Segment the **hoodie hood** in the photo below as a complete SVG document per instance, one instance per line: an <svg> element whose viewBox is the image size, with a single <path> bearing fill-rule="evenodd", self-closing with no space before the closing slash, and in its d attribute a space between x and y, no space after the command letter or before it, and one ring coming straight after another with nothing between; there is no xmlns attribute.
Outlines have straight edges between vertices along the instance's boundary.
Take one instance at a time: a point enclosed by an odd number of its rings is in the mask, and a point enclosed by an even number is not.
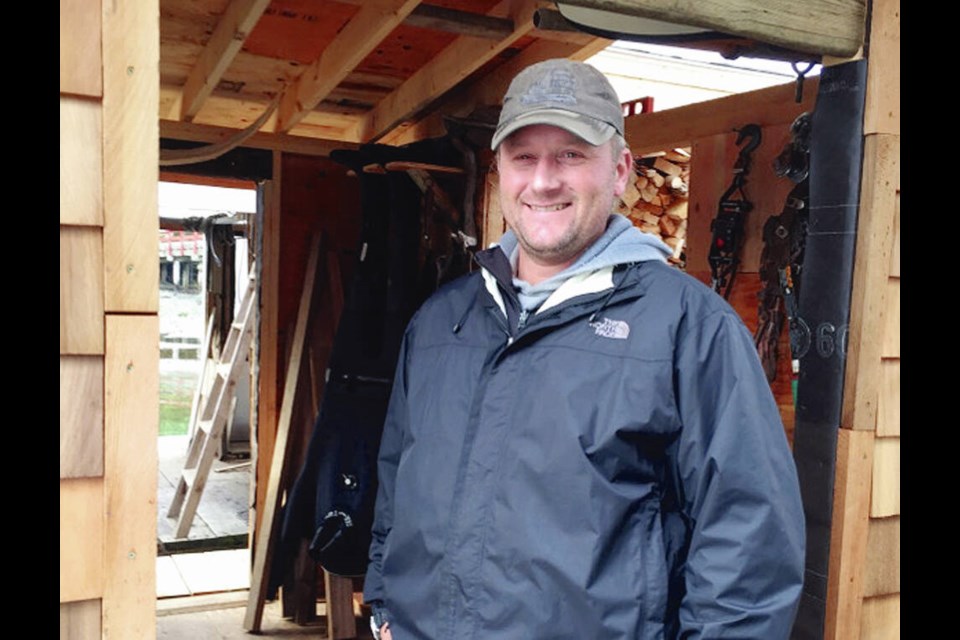
<svg viewBox="0 0 960 640"><path fill-rule="evenodd" d="M522 309L528 312L537 309L566 283L571 294L582 293L582 285L587 285L589 291L597 291L612 285L612 268L618 265L649 261L664 261L673 254L672 249L655 236L640 231L623 215L611 214L605 232L571 265L559 273L534 285L513 276L512 283ZM508 259L515 274L519 253L518 241L512 230L508 230L501 238L497 246ZM573 296L565 295L563 300ZM562 300L556 300L550 306Z"/></svg>

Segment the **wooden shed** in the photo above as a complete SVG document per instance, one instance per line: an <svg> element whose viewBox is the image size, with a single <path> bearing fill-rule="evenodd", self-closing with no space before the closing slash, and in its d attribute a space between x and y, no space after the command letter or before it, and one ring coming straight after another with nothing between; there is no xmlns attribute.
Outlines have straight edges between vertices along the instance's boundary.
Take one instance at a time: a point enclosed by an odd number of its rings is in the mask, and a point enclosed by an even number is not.
<svg viewBox="0 0 960 640"><path fill-rule="evenodd" d="M345 264L358 232L356 184L345 167L328 159L331 150L369 143L400 145L443 135L448 120L488 122L513 74L533 62L554 57L585 59L611 42L558 22L554 6L529 0L449 0L445 1L161 0L148 1L60 0L60 638L150 638L155 636L156 456L158 372L157 183L160 175L176 176L180 169L159 167L161 157L197 153L212 157L229 147L239 149L211 170L256 183L263 202L259 238L260 317L257 350L257 516L271 514L270 470L292 437L277 426L291 418L289 369L303 340L296 327L302 284L320 273L329 285L315 287L330 308L337 307L336 270ZM606 8L714 30L723 34L696 46L726 51L769 48L803 52L837 68L858 59L866 85L857 167L861 178L855 220L848 316L815 327L843 381L837 415L797 424L795 454L803 480L809 539L807 586L795 638L899 638L900 385L899 342L900 48L899 0L845 0L804 3L727 1L717 13L700 4L607 0ZM636 154L688 146L692 154L688 270L703 275L710 220L736 147L733 127L756 121L771 138L783 139L796 114L815 103L817 82L806 82L804 103L797 105L791 85L628 119L627 140ZM480 180L476 223L481 241L494 240L502 225ZM744 261L745 288L737 310L755 307L757 257ZM323 268L307 267L316 233L324 238ZM782 185L763 190L770 212L785 195ZM756 244L761 219L747 236ZM260 520L253 535L271 525Z"/></svg>

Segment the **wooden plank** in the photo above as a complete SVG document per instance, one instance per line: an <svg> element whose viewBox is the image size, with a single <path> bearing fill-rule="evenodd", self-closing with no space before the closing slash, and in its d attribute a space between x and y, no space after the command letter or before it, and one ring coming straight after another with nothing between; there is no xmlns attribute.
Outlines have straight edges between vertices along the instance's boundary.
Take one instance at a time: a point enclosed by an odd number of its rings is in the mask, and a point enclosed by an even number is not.
<svg viewBox="0 0 960 640"><path fill-rule="evenodd" d="M413 121L402 123L380 140L386 144L401 145L433 137L443 136L446 132L443 122L443 116L467 117L478 107L500 105L510 82L524 68L541 61L554 58L566 58L583 61L604 49L613 41L600 38L594 38L584 44L543 40L538 40L523 49L521 53L498 67L495 72L478 79L462 90L455 90L430 107L430 113Z"/></svg>
<svg viewBox="0 0 960 640"><path fill-rule="evenodd" d="M353 596L352 579L334 575L324 571L325 594L327 607L327 636L332 640L340 640L357 637L356 621L353 609Z"/></svg>
<svg viewBox="0 0 960 640"><path fill-rule="evenodd" d="M65 96L60 96L60 224L103 226L102 202L102 147L101 104L96 101Z"/></svg>
<svg viewBox="0 0 960 640"><path fill-rule="evenodd" d="M896 278L889 278L886 284L887 292L883 331L883 338L881 346L881 355L886 358L900 358L900 277Z"/></svg>
<svg viewBox="0 0 960 640"><path fill-rule="evenodd" d="M895 211L893 236L893 244L891 252L890 276L900 278L900 189L898 181L895 204Z"/></svg>
<svg viewBox="0 0 960 640"><path fill-rule="evenodd" d="M697 140L723 132L732 131L749 121L764 127L772 125L792 123L799 114L813 109L818 88L819 78L815 77L806 79L804 87L804 99L800 105L795 102L795 82L750 92L728 96L679 108L628 117L625 121L625 136L631 149L636 156L676 147L689 147Z"/></svg>
<svg viewBox="0 0 960 640"><path fill-rule="evenodd" d="M97 227L70 227L60 226L60 354L102 354L104 349L103 322L104 295L102 231Z"/></svg>
<svg viewBox="0 0 960 640"><path fill-rule="evenodd" d="M864 123L864 134L881 133L900 134L900 0L871 0L871 9L870 40L868 52L868 68Z"/></svg>
<svg viewBox="0 0 960 640"><path fill-rule="evenodd" d="M878 437L899 437L900 433L900 359L884 359L881 363L881 383L878 408L877 427L876 432Z"/></svg>
<svg viewBox="0 0 960 640"><path fill-rule="evenodd" d="M900 515L900 437L877 438L875 445L870 516L876 518Z"/></svg>
<svg viewBox="0 0 960 640"><path fill-rule="evenodd" d="M482 236L479 240L478 246L487 247L498 241L506 229L506 223L503 217L499 201L498 173L491 172L486 175L486 185L482 210L483 214L482 227Z"/></svg>
<svg viewBox="0 0 960 640"><path fill-rule="evenodd" d="M892 244L896 186L898 182L900 155L899 136L877 134L865 137L860 209L858 220L856 256L854 266L841 424L848 428L874 430L876 423L877 402L880 384L880 359L883 355L883 341L876 338L883 335L889 311L888 302L888 276Z"/></svg>
<svg viewBox="0 0 960 640"><path fill-rule="evenodd" d="M96 477L103 475L103 358L99 356L60 356L60 478Z"/></svg>
<svg viewBox="0 0 960 640"><path fill-rule="evenodd" d="M291 347L291 353L286 373L275 443L272 454L269 476L265 478L267 489L260 529L254 541L254 562L244 626L248 631L259 632L262 621L263 610L269 579L269 574L280 518L281 483L284 476L285 462L289 456L290 426L296 405L296 393L305 352L307 333L319 258L319 237L314 237L308 262Z"/></svg>
<svg viewBox="0 0 960 640"><path fill-rule="evenodd" d="M251 442L256 473L252 483L255 496L254 507L251 511L251 540L255 540L262 522L261 516L266 501L269 472L277 430L279 400L278 396L279 380L279 338L280 216L280 196L282 181L282 169L281 154L275 151L273 158L273 179L263 184L263 225L261 231L261 258L258 262L259 301L258 364L259 370L257 424L256 437Z"/></svg>
<svg viewBox="0 0 960 640"><path fill-rule="evenodd" d="M860 635L860 640L899 640L901 636L900 629L900 594L869 598L864 601L862 609L862 623Z"/></svg>
<svg viewBox="0 0 960 640"><path fill-rule="evenodd" d="M97 97L102 96L101 51L101 0L60 0L60 92ZM61 134L61 146L64 139Z"/></svg>
<svg viewBox="0 0 960 640"><path fill-rule="evenodd" d="M101 637L101 601L97 599L72 602L60 603L60 640L88 640Z"/></svg>
<svg viewBox="0 0 960 640"><path fill-rule="evenodd" d="M658 0L564 0L565 4L597 9L672 23L694 26L764 42L807 53L849 57L857 52L864 40L866 11L865 0L811 0L805 3L795 3L788 0L764 0L761 11L753 0L725 0L721 2L702 3L695 0L675 0L669 3Z"/></svg>
<svg viewBox="0 0 960 640"><path fill-rule="evenodd" d="M514 29L510 36L498 41L462 36L443 49L435 58L419 69L407 80L383 100L367 115L358 131L358 139L365 142L375 140L391 129L399 122L412 115L457 84L526 34L533 28L532 15L535 8L532 3L522 3L517 6L510 0L503 0L486 15L496 17L510 17L514 23Z"/></svg>
<svg viewBox="0 0 960 640"><path fill-rule="evenodd" d="M295 126L363 61L405 18L419 4L419 0L383 0L379 2L368 2L363 4L360 9L341 30L320 56L283 94L280 105L277 131L288 132Z"/></svg>
<svg viewBox="0 0 960 640"><path fill-rule="evenodd" d="M269 3L269 0L232 0L227 5L214 31L192 69L184 85L181 107L181 119L190 120L198 113L203 103L220 81Z"/></svg>
<svg viewBox="0 0 960 640"><path fill-rule="evenodd" d="M870 506L871 474L873 467L874 433L840 428L838 439L827 594L826 617L824 638L839 639L854 638L860 636L861 608L864 589L864 575L863 568L866 555Z"/></svg>
<svg viewBox="0 0 960 640"><path fill-rule="evenodd" d="M243 146L260 149L266 149L313 156L328 156L333 149L356 149L359 145L349 142L312 138L301 135L291 135L268 133L257 133L246 140ZM203 142L216 143L236 134L236 129L196 123L179 122L168 120L160 120L160 135L165 138Z"/></svg>
<svg viewBox="0 0 960 640"><path fill-rule="evenodd" d="M104 552L104 499L102 478L65 479L60 482L60 603L100 598L103 592L104 570L103 556Z"/></svg>
<svg viewBox="0 0 960 640"><path fill-rule="evenodd" d="M106 323L104 459L105 541L103 605L104 639L151 638L155 636L156 585L155 574L156 544L157 447L158 413L151 409L158 405L159 389L159 353L155 336L160 335L157 315L108 315Z"/></svg>
<svg viewBox="0 0 960 640"><path fill-rule="evenodd" d="M900 517L871 519L869 523L866 561L865 568L865 597L894 594L900 592Z"/></svg>
<svg viewBox="0 0 960 640"><path fill-rule="evenodd" d="M158 212L157 208L158 138L157 112L159 84L159 8L157 0L144 0L136 3L105 3L103 10L103 64L104 86L103 114L104 150L104 237L105 309L118 312L156 312L158 303L158 263L157 258Z"/></svg>

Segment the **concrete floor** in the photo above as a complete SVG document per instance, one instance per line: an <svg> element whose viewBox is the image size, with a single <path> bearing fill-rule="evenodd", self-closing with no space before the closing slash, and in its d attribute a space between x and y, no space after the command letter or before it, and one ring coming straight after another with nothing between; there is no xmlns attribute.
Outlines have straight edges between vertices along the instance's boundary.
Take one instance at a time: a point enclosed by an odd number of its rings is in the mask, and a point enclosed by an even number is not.
<svg viewBox="0 0 960 640"><path fill-rule="evenodd" d="M179 436L163 436L158 439L158 493L157 497L158 521L158 539L161 549L173 552L206 548L233 548L246 546L249 525L250 483L250 468L249 461L236 460L230 461L215 460L186 539L174 538L175 519L167 517L167 512L172 501L181 475L189 441L188 436Z"/></svg>
<svg viewBox="0 0 960 640"><path fill-rule="evenodd" d="M217 601L196 597L188 599L196 602L168 602L167 607L176 606L181 609L175 611L158 607L157 630L157 640L249 640L253 637L244 630L243 623L246 611L247 591L231 593L234 603L223 597ZM269 638L325 638L326 634L321 620L310 626L300 626L281 617L281 606L279 602L270 602L265 605L260 637Z"/></svg>

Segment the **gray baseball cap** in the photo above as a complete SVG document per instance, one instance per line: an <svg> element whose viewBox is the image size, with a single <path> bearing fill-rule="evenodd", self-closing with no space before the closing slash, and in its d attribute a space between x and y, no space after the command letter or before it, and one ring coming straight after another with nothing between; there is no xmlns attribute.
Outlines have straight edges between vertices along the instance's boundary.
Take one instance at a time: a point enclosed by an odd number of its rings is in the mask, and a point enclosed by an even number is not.
<svg viewBox="0 0 960 640"><path fill-rule="evenodd" d="M490 146L495 150L502 141L520 128L537 124L552 125L566 130L593 145L600 145L613 137L614 133L624 134L624 119L621 105L616 92L603 74L590 65L566 59L551 59L529 66L514 78L505 96L499 122Z"/></svg>

